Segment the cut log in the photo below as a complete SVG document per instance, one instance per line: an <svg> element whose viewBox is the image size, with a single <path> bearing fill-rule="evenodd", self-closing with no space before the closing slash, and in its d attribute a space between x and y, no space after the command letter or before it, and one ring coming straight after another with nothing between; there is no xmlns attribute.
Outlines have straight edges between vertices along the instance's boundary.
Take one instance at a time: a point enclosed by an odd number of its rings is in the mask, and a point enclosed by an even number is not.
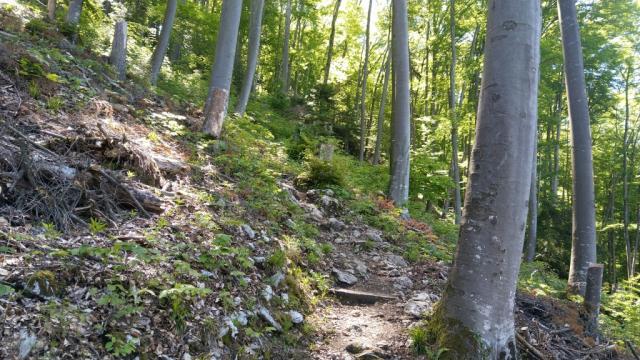
<svg viewBox="0 0 640 360"><path fill-rule="evenodd" d="M588 336L593 336L596 340L598 337L598 318L600 306L602 281L604 265L602 264L590 264L587 271L586 287L584 301L584 306L588 317L585 331Z"/></svg>
<svg viewBox="0 0 640 360"><path fill-rule="evenodd" d="M366 292L353 290L333 288L329 290L329 292L339 298L343 303L352 304L374 304L378 302L386 302L396 300L396 298L389 295Z"/></svg>

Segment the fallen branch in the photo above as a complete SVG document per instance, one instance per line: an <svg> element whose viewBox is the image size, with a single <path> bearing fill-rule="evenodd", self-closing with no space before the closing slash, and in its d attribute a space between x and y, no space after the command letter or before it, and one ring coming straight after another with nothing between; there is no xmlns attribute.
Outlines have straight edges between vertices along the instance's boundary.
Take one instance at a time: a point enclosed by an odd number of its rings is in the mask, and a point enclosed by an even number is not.
<svg viewBox="0 0 640 360"><path fill-rule="evenodd" d="M630 350L632 354L636 360L640 360L640 357L636 351L633 345L629 340L625 340L625 343L626 345Z"/></svg>
<svg viewBox="0 0 640 360"><path fill-rule="evenodd" d="M534 356L538 359L542 360L546 360L548 358L538 350L531 344L521 335L518 333L516 333L516 338L519 343L524 346L529 353L533 356Z"/></svg>
<svg viewBox="0 0 640 360"><path fill-rule="evenodd" d="M133 203L133 204L145 217L150 218L151 216L147 210L143 207L133 193L125 186L120 182L107 173L105 171L94 165L95 166L91 166L91 170L97 172L103 176L113 184L127 194L130 199Z"/></svg>

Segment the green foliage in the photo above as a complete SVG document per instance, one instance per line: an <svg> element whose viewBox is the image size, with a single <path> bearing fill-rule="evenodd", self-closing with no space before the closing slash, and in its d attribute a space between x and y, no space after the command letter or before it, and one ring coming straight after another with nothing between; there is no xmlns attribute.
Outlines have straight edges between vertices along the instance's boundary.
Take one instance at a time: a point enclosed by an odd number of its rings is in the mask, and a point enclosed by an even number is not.
<svg viewBox="0 0 640 360"><path fill-rule="evenodd" d="M61 236L62 235L58 230L55 224L53 223L48 222L44 222L43 224L42 222L42 229L43 227L45 237L46 237L50 239L55 239Z"/></svg>
<svg viewBox="0 0 640 360"><path fill-rule="evenodd" d="M88 225L89 232L93 235L97 235L104 232L107 228L107 224L101 220L92 217L89 222Z"/></svg>
<svg viewBox="0 0 640 360"><path fill-rule="evenodd" d="M620 289L612 294L603 294L602 301L602 309L600 319L603 332L609 337L616 340L622 345L623 340L628 340L635 344L640 344L640 275L635 277L622 283Z"/></svg>
<svg viewBox="0 0 640 360"><path fill-rule="evenodd" d="M36 35L41 34L48 30L50 26L47 22L42 19L36 18L32 18L25 26L25 30L31 34L32 35Z"/></svg>
<svg viewBox="0 0 640 360"><path fill-rule="evenodd" d="M306 164L307 170L298 176L296 182L301 186L308 188L327 188L335 186L341 186L345 183L344 178L344 172L340 169L332 162L311 158Z"/></svg>
<svg viewBox="0 0 640 360"><path fill-rule="evenodd" d="M109 340L105 343L105 349L110 353L117 357L125 357L132 354L137 350L139 343L139 339L131 337L129 338L125 338L118 334L106 334L106 336Z"/></svg>
<svg viewBox="0 0 640 360"><path fill-rule="evenodd" d="M565 297L566 291L566 281L559 278L557 274L550 270L549 265L543 262L536 261L531 263L523 262L521 266L518 282L518 289L525 290L531 292L537 295L544 295L559 298Z"/></svg>
<svg viewBox="0 0 640 360"><path fill-rule="evenodd" d="M171 318L179 329L184 329L185 321L190 313L189 305L192 300L199 297L204 297L213 292L209 289L196 287L190 284L182 284L178 283L172 288L164 290L160 293L158 298L161 300L166 299L169 303L171 307Z"/></svg>
<svg viewBox="0 0 640 360"><path fill-rule="evenodd" d="M46 106L47 109L54 111L59 111L64 105L64 99L58 96L54 96L49 98L48 98Z"/></svg>

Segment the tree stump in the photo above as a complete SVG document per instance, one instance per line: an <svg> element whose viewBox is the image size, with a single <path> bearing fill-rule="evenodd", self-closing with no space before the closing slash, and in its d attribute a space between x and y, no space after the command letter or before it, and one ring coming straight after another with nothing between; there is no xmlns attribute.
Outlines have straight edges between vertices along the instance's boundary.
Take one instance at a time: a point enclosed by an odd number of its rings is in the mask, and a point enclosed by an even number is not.
<svg viewBox="0 0 640 360"><path fill-rule="evenodd" d="M320 160L326 161L328 162L332 161L334 153L334 145L324 143L326 144L321 144L320 147L318 156Z"/></svg>
<svg viewBox="0 0 640 360"><path fill-rule="evenodd" d="M602 264L592 264L588 267L587 274L584 302L584 306L587 314L587 321L585 331L588 336L593 336L597 341L598 335L598 318L600 305L601 295L602 280L604 265Z"/></svg>

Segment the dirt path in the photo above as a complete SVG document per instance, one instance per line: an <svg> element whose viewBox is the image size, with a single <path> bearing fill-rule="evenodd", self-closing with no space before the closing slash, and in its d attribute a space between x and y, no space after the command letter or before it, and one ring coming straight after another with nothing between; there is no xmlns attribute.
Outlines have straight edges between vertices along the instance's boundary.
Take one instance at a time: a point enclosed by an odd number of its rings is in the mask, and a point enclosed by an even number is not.
<svg viewBox="0 0 640 360"><path fill-rule="evenodd" d="M332 241L335 247L332 260L332 273L337 286L332 290L333 298L316 311L308 320L320 333L319 339L311 347L311 358L321 360L346 359L413 359L409 329L420 320L419 314L429 310L438 299L439 290L444 280L443 267L436 264L410 264L394 252L394 247L384 239L383 234L364 226L346 226L340 231L334 231Z"/></svg>

